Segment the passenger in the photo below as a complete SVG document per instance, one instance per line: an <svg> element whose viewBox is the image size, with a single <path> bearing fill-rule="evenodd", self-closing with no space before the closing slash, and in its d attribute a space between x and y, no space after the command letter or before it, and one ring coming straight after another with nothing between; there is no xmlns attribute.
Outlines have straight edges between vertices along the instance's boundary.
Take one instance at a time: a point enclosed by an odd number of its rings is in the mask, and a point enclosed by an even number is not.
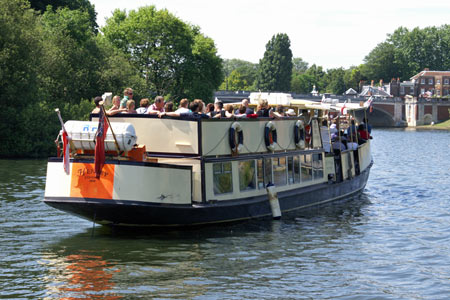
<svg viewBox="0 0 450 300"><path fill-rule="evenodd" d="M330 132L328 126L328 121L324 119L322 122L322 126L320 128L322 144L325 151L326 152L330 152L331 150L330 142L331 142Z"/></svg>
<svg viewBox="0 0 450 300"><path fill-rule="evenodd" d="M164 97L160 96L156 96L155 99L154 103L152 104L147 112L147 114L159 114L160 112L164 112Z"/></svg>
<svg viewBox="0 0 450 300"><path fill-rule="evenodd" d="M362 123L360 123L364 125L364 129L368 129L367 130L369 134L370 137L371 133L372 127L368 122L368 119L367 118L363 118L363 122Z"/></svg>
<svg viewBox="0 0 450 300"><path fill-rule="evenodd" d="M173 108L173 103L174 102L170 101L166 103L165 103L164 107L164 111L168 112L172 112L174 111Z"/></svg>
<svg viewBox="0 0 450 300"><path fill-rule="evenodd" d="M185 99L180 100L179 107L175 112L179 113L183 113L191 111L188 108L189 103L188 99L184 98Z"/></svg>
<svg viewBox="0 0 450 300"><path fill-rule="evenodd" d="M352 150L357 150L358 146L358 144L356 142L356 135L350 136L347 135L346 137L347 141L347 149Z"/></svg>
<svg viewBox="0 0 450 300"><path fill-rule="evenodd" d="M338 150L342 151L346 150L346 147L344 143L343 143L345 139L344 137L341 137L340 141L338 136L334 136L332 139L332 149L334 150Z"/></svg>
<svg viewBox="0 0 450 300"><path fill-rule="evenodd" d="M135 109L135 104L134 100L130 100L132 99L128 100L126 104L127 108L127 109L126 113L131 114L135 114L137 113Z"/></svg>
<svg viewBox="0 0 450 300"><path fill-rule="evenodd" d="M285 114L284 109L282 105L277 105L276 110L275 108L275 112L273 112L273 116L276 118L281 118L285 116Z"/></svg>
<svg viewBox="0 0 450 300"><path fill-rule="evenodd" d="M96 106L91 112L92 114L96 114L100 113L100 102L104 100L103 99L101 96L98 96L94 98L94 102Z"/></svg>
<svg viewBox="0 0 450 300"><path fill-rule="evenodd" d="M358 126L358 131L357 131L359 136L362 141L363 142L368 141L366 140L370 139L370 136L363 123Z"/></svg>
<svg viewBox="0 0 450 300"><path fill-rule="evenodd" d="M245 113L246 115L250 114L254 114L254 110L253 109L249 107L249 101L248 99L244 99L241 101L241 105L243 105L246 109ZM239 114L240 107L235 110L235 115Z"/></svg>
<svg viewBox="0 0 450 300"><path fill-rule="evenodd" d="M233 106L232 104L226 104L225 107L224 112L225 110L225 116L226 118L230 118L234 117Z"/></svg>
<svg viewBox="0 0 450 300"><path fill-rule="evenodd" d="M205 113L209 116L211 117L211 115L214 110L214 104L212 103L208 103L206 106L206 108Z"/></svg>
<svg viewBox="0 0 450 300"><path fill-rule="evenodd" d="M112 102L113 106L105 113L110 116L119 113L126 112L126 108L121 108L120 105L121 101L120 96L117 95L113 97Z"/></svg>
<svg viewBox="0 0 450 300"><path fill-rule="evenodd" d="M161 118L164 116L179 117L191 118L200 119L205 118L209 118L209 116L203 113L202 114L203 102L204 101L197 99L190 103L190 112L181 113L175 112L162 112L158 113L158 117Z"/></svg>
<svg viewBox="0 0 450 300"><path fill-rule="evenodd" d="M223 102L219 100L214 103L214 111L210 113L213 118L224 118L226 117L225 112L223 108Z"/></svg>
<svg viewBox="0 0 450 300"><path fill-rule="evenodd" d="M333 135L333 134L337 135L338 131L338 125L335 119L332 119L332 122L330 126L330 134Z"/></svg>
<svg viewBox="0 0 450 300"><path fill-rule="evenodd" d="M356 134L357 130L355 123L355 121L356 120L352 119L350 125L347 129L347 135L350 136Z"/></svg>
<svg viewBox="0 0 450 300"><path fill-rule="evenodd" d="M247 117L246 110L247 112L247 108L242 104L241 104L238 110L238 113L236 114L235 115L236 118L245 118Z"/></svg>
<svg viewBox="0 0 450 300"><path fill-rule="evenodd" d="M289 117L295 117L297 116L294 109L291 108L286 111L286 116Z"/></svg>
<svg viewBox="0 0 450 300"><path fill-rule="evenodd" d="M256 115L259 117L271 117L272 115L268 101L265 99L260 99L258 102L257 110Z"/></svg>
<svg viewBox="0 0 450 300"><path fill-rule="evenodd" d="M120 103L120 107L122 108L126 108L126 105L127 101L133 98L133 90L130 88L126 88L123 93L124 93L124 97L122 99Z"/></svg>
<svg viewBox="0 0 450 300"><path fill-rule="evenodd" d="M148 110L149 106L149 100L148 98L144 98L140 100L140 107L135 111L139 114L146 114Z"/></svg>
<svg viewBox="0 0 450 300"><path fill-rule="evenodd" d="M304 109L301 112L300 116L299 114L300 119L304 121L305 124L308 124L310 120L310 118L308 110Z"/></svg>

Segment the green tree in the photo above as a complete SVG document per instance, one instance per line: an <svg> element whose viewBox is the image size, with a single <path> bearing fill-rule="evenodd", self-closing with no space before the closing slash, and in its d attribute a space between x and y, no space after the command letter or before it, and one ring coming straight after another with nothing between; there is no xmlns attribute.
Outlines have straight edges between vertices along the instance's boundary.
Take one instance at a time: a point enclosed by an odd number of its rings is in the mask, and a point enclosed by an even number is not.
<svg viewBox="0 0 450 300"><path fill-rule="evenodd" d="M91 26L93 30L96 30L98 27L96 20L97 13L95 11L95 7L87 0L29 0L32 8L43 13L46 11L49 4L55 12L59 8L67 8L71 10L80 10L84 11L88 13Z"/></svg>
<svg viewBox="0 0 450 300"><path fill-rule="evenodd" d="M160 95L170 94L178 99L196 93L201 93L195 97L211 97L214 89L218 87L223 79L221 69L221 59L216 55L217 51L212 40L202 35L197 27L190 26L171 14L166 10L156 10L154 6L140 7L137 11L131 10L127 16L125 11L116 10L111 18L106 21L106 26L102 28L106 38L117 48L125 53L134 66L145 80L145 85L148 91L154 91Z"/></svg>
<svg viewBox="0 0 450 300"><path fill-rule="evenodd" d="M382 42L375 47L364 59L365 63L361 70L361 71L365 77L376 80L381 79L388 82L392 78L397 77L399 68L395 61L395 47L390 43L386 42Z"/></svg>
<svg viewBox="0 0 450 300"><path fill-rule="evenodd" d="M238 59L225 59L223 63L223 70L225 78L220 87L221 90L225 90L227 89L234 90L227 85L229 80L228 76L230 76L234 70L239 74L240 80L246 81L245 88L239 90L250 90L254 85L256 80L258 69L258 65L250 62Z"/></svg>
<svg viewBox="0 0 450 300"><path fill-rule="evenodd" d="M39 100L36 96L38 91L38 85L37 77L39 70L39 60L41 56L40 31L36 14L29 6L28 1L18 0L0 0L0 104L2 108L0 114L0 157L11 157L29 150L32 142L29 138L33 136L37 128L25 128L22 113L29 104Z"/></svg>
<svg viewBox="0 0 450 300"><path fill-rule="evenodd" d="M331 69L327 71L329 79L329 83L327 87L327 91L337 95L339 94L343 94L346 90L346 86L344 80L345 72L343 68L338 68L336 69Z"/></svg>
<svg viewBox="0 0 450 300"><path fill-rule="evenodd" d="M309 64L301 59L303 58L297 57L299 58L294 58L292 59L293 67L293 73L301 73L299 74L306 72L307 69Z"/></svg>
<svg viewBox="0 0 450 300"><path fill-rule="evenodd" d="M259 68L257 85L259 89L266 91L289 91L291 82L293 65L292 60L292 53L290 47L290 41L287 34L278 34L273 36L271 40L266 45L266 50L263 57L259 63Z"/></svg>
<svg viewBox="0 0 450 300"><path fill-rule="evenodd" d="M322 66L317 66L314 64L304 73L308 75L309 75L313 78L316 89L319 92L324 92L327 85L327 83L326 72L324 71L323 70Z"/></svg>
<svg viewBox="0 0 450 300"><path fill-rule="evenodd" d="M292 75L291 86L291 91L295 93L303 94L307 94L311 92L315 83L314 77L311 75L303 73L303 74L300 73L296 73Z"/></svg>

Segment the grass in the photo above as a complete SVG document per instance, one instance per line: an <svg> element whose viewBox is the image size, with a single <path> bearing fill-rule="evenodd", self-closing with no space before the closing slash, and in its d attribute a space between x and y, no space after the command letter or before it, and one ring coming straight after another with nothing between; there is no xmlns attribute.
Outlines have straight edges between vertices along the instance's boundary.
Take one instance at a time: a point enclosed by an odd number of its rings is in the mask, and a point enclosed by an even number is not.
<svg viewBox="0 0 450 300"><path fill-rule="evenodd" d="M416 128L425 129L435 129L450 130L450 118L449 120L439 123L432 125L417 126Z"/></svg>

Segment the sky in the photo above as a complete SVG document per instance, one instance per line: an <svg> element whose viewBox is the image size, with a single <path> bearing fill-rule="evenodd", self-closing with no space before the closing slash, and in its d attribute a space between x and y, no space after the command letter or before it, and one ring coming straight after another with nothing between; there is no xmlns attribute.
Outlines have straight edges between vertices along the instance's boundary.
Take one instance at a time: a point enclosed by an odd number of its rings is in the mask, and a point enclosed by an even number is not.
<svg viewBox="0 0 450 300"><path fill-rule="evenodd" d="M315 64L325 69L356 66L364 62L364 57L380 43L386 40L387 36L401 26L411 29L416 27L439 26L450 23L450 0L411 0L407 1L401 0L392 1L382 0L375 1L347 0L300 1L296 0L228 0L224 1L200 0L89 0L95 7L99 27L105 25L105 19L111 17L114 10L119 9L128 11L137 9L142 6L155 5L157 9L166 9L186 23L199 26L203 34L213 39L217 47L219 56L225 59L240 59L257 64L263 56L267 42L277 33L286 33L290 38L293 57L300 57L310 65Z"/></svg>

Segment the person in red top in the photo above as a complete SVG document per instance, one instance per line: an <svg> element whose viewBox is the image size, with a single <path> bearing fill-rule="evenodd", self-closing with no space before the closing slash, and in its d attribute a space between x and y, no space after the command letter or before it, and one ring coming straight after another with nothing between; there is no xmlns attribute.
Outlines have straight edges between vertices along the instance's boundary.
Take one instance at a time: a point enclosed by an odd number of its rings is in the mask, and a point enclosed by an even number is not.
<svg viewBox="0 0 450 300"><path fill-rule="evenodd" d="M361 139L366 140L370 139L370 135L368 131L366 129L364 125L360 124L358 127L358 133Z"/></svg>

